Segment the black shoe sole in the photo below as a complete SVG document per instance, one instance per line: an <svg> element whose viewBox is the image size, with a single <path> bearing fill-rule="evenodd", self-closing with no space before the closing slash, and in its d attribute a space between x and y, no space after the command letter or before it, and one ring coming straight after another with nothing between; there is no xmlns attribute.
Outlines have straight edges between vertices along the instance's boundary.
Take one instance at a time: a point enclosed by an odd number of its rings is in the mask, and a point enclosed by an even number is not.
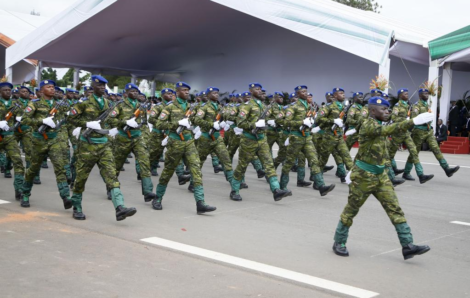
<svg viewBox="0 0 470 298"><path fill-rule="evenodd" d="M455 169L455 171L449 174L446 173L446 174L449 178L453 176L453 174L455 174L460 168L460 166L457 166Z"/></svg>
<svg viewBox="0 0 470 298"><path fill-rule="evenodd" d="M283 199L285 197L292 196L292 192L290 191L286 193L279 197L274 197L274 201L279 201Z"/></svg>
<svg viewBox="0 0 470 298"><path fill-rule="evenodd" d="M411 255L404 256L404 259L407 260L412 258L417 255L421 255L431 250L430 249L430 248L423 250L419 252L415 253Z"/></svg>
<svg viewBox="0 0 470 298"><path fill-rule="evenodd" d="M321 193L321 196L326 196L327 194L333 190L334 190L335 186L335 184L332 184L329 189L325 192Z"/></svg>
<svg viewBox="0 0 470 298"><path fill-rule="evenodd" d="M417 179L413 178L406 178L402 176L403 179L410 181L414 181Z"/></svg>
<svg viewBox="0 0 470 298"><path fill-rule="evenodd" d="M74 217L74 216L72 217L76 220L86 220L86 217Z"/></svg>
<svg viewBox="0 0 470 298"><path fill-rule="evenodd" d="M423 184L433 179L434 175L429 175L429 178L425 180L420 180L420 184Z"/></svg>
<svg viewBox="0 0 470 298"><path fill-rule="evenodd" d="M25 205L23 204L19 205L24 208L29 208L30 206L30 204Z"/></svg>
<svg viewBox="0 0 470 298"><path fill-rule="evenodd" d="M343 257L348 257L349 255L349 253L345 254L340 253L334 249L334 248L333 246L333 250L336 255Z"/></svg>
<svg viewBox="0 0 470 298"><path fill-rule="evenodd" d="M137 210L133 209L135 210L131 210L125 214L121 215L122 216L116 217L117 222L118 221L121 221L136 214Z"/></svg>
<svg viewBox="0 0 470 298"><path fill-rule="evenodd" d="M308 183L308 182L305 184L299 184L301 185L297 184L297 187L308 187L312 185L312 183Z"/></svg>
<svg viewBox="0 0 470 298"><path fill-rule="evenodd" d="M207 212L211 212L216 211L216 208L212 210L208 210L200 211L198 209L197 214L199 214L200 215L206 213Z"/></svg>
<svg viewBox="0 0 470 298"><path fill-rule="evenodd" d="M64 209L66 209L66 210L71 208L73 207L72 202L70 199L69 201L65 202L64 203Z"/></svg>

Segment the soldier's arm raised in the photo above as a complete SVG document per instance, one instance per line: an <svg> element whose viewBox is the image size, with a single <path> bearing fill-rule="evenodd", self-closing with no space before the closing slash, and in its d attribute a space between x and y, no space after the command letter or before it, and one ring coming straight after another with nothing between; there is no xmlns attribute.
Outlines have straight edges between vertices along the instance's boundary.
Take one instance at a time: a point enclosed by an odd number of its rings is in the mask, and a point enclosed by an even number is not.
<svg viewBox="0 0 470 298"><path fill-rule="evenodd" d="M373 125L369 125L369 123L363 123L361 127L360 134L363 134L369 136L388 136L395 133L399 132L403 132L413 127L414 125L413 120L406 120L398 123L394 123L390 125L386 125L384 126L376 122L377 123Z"/></svg>

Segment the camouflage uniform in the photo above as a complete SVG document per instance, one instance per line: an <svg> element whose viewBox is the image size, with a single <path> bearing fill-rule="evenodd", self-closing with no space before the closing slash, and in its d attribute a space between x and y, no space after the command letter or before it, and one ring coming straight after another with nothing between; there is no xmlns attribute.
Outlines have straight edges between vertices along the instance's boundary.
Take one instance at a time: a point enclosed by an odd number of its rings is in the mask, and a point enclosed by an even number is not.
<svg viewBox="0 0 470 298"><path fill-rule="evenodd" d="M6 156L10 158L13 164L14 174L14 181L15 197L19 200L22 185L24 181L24 167L22 162L20 149L19 147L13 131L6 131L0 130L0 150L5 150ZM12 100L6 100L0 97L0 120L6 120L6 116L8 112L12 106ZM15 118L18 114L14 113L12 117L8 121L8 125L11 129L14 125Z"/></svg>
<svg viewBox="0 0 470 298"><path fill-rule="evenodd" d="M153 192L153 184L151 179L149 155L148 146L142 131L141 126L144 119L146 123L146 111L136 99L132 99L128 97L123 103L115 107L111 113L108 122L111 127L116 127L119 131L115 138L115 145L114 156L116 176L119 176L120 171L128 155L132 152L138 162L140 169L140 175L142 182L142 195L148 197L145 201L151 201L150 197L154 198ZM134 113L140 108L140 115L134 120L141 125L136 128L128 127L129 130L126 133L123 129L127 126L126 121L134 117ZM148 130L148 128L142 128Z"/></svg>
<svg viewBox="0 0 470 298"><path fill-rule="evenodd" d="M43 124L43 119L49 117L49 113L54 107L54 101L42 98L30 101L24 112L21 123L32 127L32 145L31 166L26 170L25 179L22 189L23 197L22 206L29 207L29 200L33 185L33 180L39 172L42 163L47 156L51 159L56 177L57 186L61 197L64 202L64 207L67 209L71 207L70 198L70 190L67 181L65 167L67 160L64 159L64 152L65 142L63 138L60 134L61 129L56 130L48 126L43 136L37 131ZM54 117L54 121L58 124L58 120L63 118L68 109L63 106Z"/></svg>
<svg viewBox="0 0 470 298"><path fill-rule="evenodd" d="M305 158L306 157L311 168L311 174L314 176L315 184L319 187L324 185L322 173L318 165L317 152L310 137L310 128L307 127L300 132L299 128L303 127L303 122L309 110L308 103L304 100L299 98L298 100L287 109L284 121L284 125L290 128L291 130L289 138L289 144L287 147L287 159L282 169L281 184L281 189L286 189L289 181L289 174L290 170L295 163L296 158L299 158L299 164L302 162L305 163ZM305 165L304 163L303 167L299 165L298 170L302 172L305 177ZM304 156L299 156L299 153L303 153Z"/></svg>
<svg viewBox="0 0 470 298"><path fill-rule="evenodd" d="M318 124L324 132L322 136L322 141L320 147L319 168L323 169L327 162L330 154L332 154L336 149L342 160L342 164L338 164L338 168L344 164L348 170L351 170L353 163L343 137L343 132L341 128L335 128L336 136L332 130L334 123L334 119L337 119L344 107L340 102L336 101L325 105L325 106L318 115L317 120Z"/></svg>
<svg viewBox="0 0 470 298"><path fill-rule="evenodd" d="M233 128L234 124L231 125L229 124L226 125L231 128L227 129L224 129L224 143L227 148L229 147L230 141L235 135ZM224 113L224 120L226 121L230 121L229 118L231 114L235 107L235 103L231 103L225 108Z"/></svg>
<svg viewBox="0 0 470 298"><path fill-rule="evenodd" d="M277 143L279 147L281 146L280 141L282 128L278 126L275 127L269 126L266 134L267 136L267 141L272 155L272 148L275 142L276 143ZM283 109L283 107L282 106L275 102L274 102L271 108L269 118L266 119L266 121L272 120L276 121L276 120Z"/></svg>
<svg viewBox="0 0 470 298"><path fill-rule="evenodd" d="M391 134L405 133L407 129L413 127L413 121L409 120L382 127L381 121L369 118L362 123L359 133L359 143L360 145L355 164L350 177L352 182L349 186L349 191L348 202L341 215L334 238L335 242L341 244L346 244L350 227L352 226L354 217L357 215L361 207L370 195L374 195L381 204L395 228L403 248L414 241L409 227L407 223L390 180L389 180L385 171L385 165L388 153L385 140Z"/></svg>
<svg viewBox="0 0 470 298"><path fill-rule="evenodd" d="M73 126L69 121L66 124L67 133L68 135L68 139L72 145L72 155L70 158L70 152L69 150L69 155L68 157L70 161L71 180L74 181L76 177L76 166L75 168L76 162L76 152L78 143L78 139L74 136L73 135L73 130L77 127ZM70 106L71 107L79 101L73 100L68 100L68 102Z"/></svg>
<svg viewBox="0 0 470 298"><path fill-rule="evenodd" d="M348 129L356 129L356 133L348 136L346 138L346 144L348 148L350 151L354 144L358 141L359 137L358 130L359 132L359 127L358 127L361 120L361 111L363 107L361 104L355 103L349 109L345 125L347 125Z"/></svg>
<svg viewBox="0 0 470 298"><path fill-rule="evenodd" d="M104 98L98 98L94 93L88 98L77 104L72 108L69 118L70 123L76 127L81 127L81 134L78 141L78 150L76 166L77 170L77 175L73 190L72 203L73 201L74 212L82 213L82 200L86 182L94 166L97 165L101 175L107 187L110 191L114 209L120 206L124 207L124 199L117 176L113 153L107 136L94 130L90 135L90 143L82 136L87 128L86 123L97 119L99 115L109 108L110 102ZM107 123L101 123L102 126Z"/></svg>
<svg viewBox="0 0 470 298"><path fill-rule="evenodd" d="M217 115L222 107L218 103L210 102L199 108L193 120L194 124L200 127L201 131L201 136L198 140L197 144L197 148L199 155L201 169L209 153L210 154L215 153L220 161L221 161L224 169L224 173L227 180L232 186L233 182L233 173L232 164L227 150L221 137L219 132L213 129L213 125L216 120ZM213 131L212 136L210 133L212 129Z"/></svg>
<svg viewBox="0 0 470 298"><path fill-rule="evenodd" d="M149 161L150 159L150 165L152 169L156 169L158 165L160 158L164 151L164 146L162 146L162 142L165 137L165 132L156 128L156 124L164 105L164 104L168 103L163 101L162 103L159 103L152 107L150 111L149 116L148 122L153 126L149 136L148 145L150 152Z"/></svg>

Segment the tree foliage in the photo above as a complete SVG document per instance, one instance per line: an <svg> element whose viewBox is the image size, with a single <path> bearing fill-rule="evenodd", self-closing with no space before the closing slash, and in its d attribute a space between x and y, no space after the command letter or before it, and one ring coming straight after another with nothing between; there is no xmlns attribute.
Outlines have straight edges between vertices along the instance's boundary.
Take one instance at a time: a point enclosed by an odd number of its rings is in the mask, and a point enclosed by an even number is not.
<svg viewBox="0 0 470 298"><path fill-rule="evenodd" d="M50 68L44 69L42 71L42 75L41 73L42 80L52 80L57 82L57 71L49 67Z"/></svg>
<svg viewBox="0 0 470 298"><path fill-rule="evenodd" d="M352 7L367 11L372 11L376 13L380 13L379 9L383 7L374 0L333 0L333 1Z"/></svg>

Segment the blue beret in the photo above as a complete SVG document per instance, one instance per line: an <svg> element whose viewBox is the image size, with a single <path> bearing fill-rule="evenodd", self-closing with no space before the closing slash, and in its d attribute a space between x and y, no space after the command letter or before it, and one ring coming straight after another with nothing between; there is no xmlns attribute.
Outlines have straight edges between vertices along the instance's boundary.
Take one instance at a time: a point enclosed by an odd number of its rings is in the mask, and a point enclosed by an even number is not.
<svg viewBox="0 0 470 298"><path fill-rule="evenodd" d="M376 94L374 93L383 94L383 93L381 90L377 89L372 89L371 92L371 94Z"/></svg>
<svg viewBox="0 0 470 298"><path fill-rule="evenodd" d="M19 89L17 88L15 88L11 91L14 93L20 92L19 91Z"/></svg>
<svg viewBox="0 0 470 298"><path fill-rule="evenodd" d="M219 91L219 89L215 87L208 87L206 90L206 92L207 94L213 91Z"/></svg>
<svg viewBox="0 0 470 298"><path fill-rule="evenodd" d="M21 86L17 88L18 90L18 91L22 89L27 89L31 94L31 90L27 87L25 86Z"/></svg>
<svg viewBox="0 0 470 298"><path fill-rule="evenodd" d="M55 89L55 90L63 93L64 92L61 88L56 86Z"/></svg>
<svg viewBox="0 0 470 298"><path fill-rule="evenodd" d="M87 91L92 90L94 89L90 86L84 86L84 91Z"/></svg>
<svg viewBox="0 0 470 298"><path fill-rule="evenodd" d="M129 83L125 85L125 89L126 91L130 89L135 89L139 90L138 86L132 83Z"/></svg>
<svg viewBox="0 0 470 298"><path fill-rule="evenodd" d="M262 92L266 92L266 90L262 88L261 92L262 90Z"/></svg>
<svg viewBox="0 0 470 298"><path fill-rule="evenodd" d="M76 90L72 91L76 94L80 94L80 92Z"/></svg>
<svg viewBox="0 0 470 298"><path fill-rule="evenodd" d="M289 97L289 99L291 99L297 95L295 93L291 93Z"/></svg>
<svg viewBox="0 0 470 298"><path fill-rule="evenodd" d="M191 88L187 83L183 82L180 82L176 83L176 88L185 87L189 89L190 91L191 89Z"/></svg>
<svg viewBox="0 0 470 298"><path fill-rule="evenodd" d="M243 92L240 96L251 96L251 92L247 91Z"/></svg>
<svg viewBox="0 0 470 298"><path fill-rule="evenodd" d="M262 89L263 88L261 84L259 83L254 82L254 83L249 84L249 88L253 88L258 87Z"/></svg>
<svg viewBox="0 0 470 298"><path fill-rule="evenodd" d="M170 88L165 88L167 89L163 89L161 92L161 95L164 95L166 93L171 92L169 93L174 93L174 90Z"/></svg>
<svg viewBox="0 0 470 298"><path fill-rule="evenodd" d="M76 91L74 89L66 88L66 92L70 92L74 93Z"/></svg>
<svg viewBox="0 0 470 298"><path fill-rule="evenodd" d="M274 95L270 94L266 97L271 98L273 98L273 96Z"/></svg>
<svg viewBox="0 0 470 298"><path fill-rule="evenodd" d="M354 94L353 92L353 97L355 97L359 95L364 95L363 92L355 92Z"/></svg>
<svg viewBox="0 0 470 298"><path fill-rule="evenodd" d="M419 93L428 92L429 92L429 90L425 88L420 88L419 91Z"/></svg>
<svg viewBox="0 0 470 298"><path fill-rule="evenodd" d="M44 87L42 86L51 85L56 86L56 85L55 81L51 80L44 80L40 82L40 88Z"/></svg>
<svg viewBox="0 0 470 298"><path fill-rule="evenodd" d="M35 87L37 88L34 88L34 91L37 92L39 91L39 88Z"/></svg>
<svg viewBox="0 0 470 298"><path fill-rule="evenodd" d="M94 82L98 83L102 83L107 84L108 82L105 78L99 75L93 75L92 77L91 75L91 80Z"/></svg>
<svg viewBox="0 0 470 298"><path fill-rule="evenodd" d="M327 92L326 91L325 96L330 96L333 94L331 92Z"/></svg>
<svg viewBox="0 0 470 298"><path fill-rule="evenodd" d="M105 93L109 95L109 93L107 89L105 89Z"/></svg>
<svg viewBox="0 0 470 298"><path fill-rule="evenodd" d="M307 89L309 88L305 85L300 85L296 87L295 86L295 91L298 91L302 89Z"/></svg>
<svg viewBox="0 0 470 298"><path fill-rule="evenodd" d="M174 91L172 93L176 95L176 91L172 90Z"/></svg>
<svg viewBox="0 0 470 298"><path fill-rule="evenodd" d="M336 87L338 88L334 88L332 92L335 93L336 92L343 91L344 93L344 89L342 88Z"/></svg>
<svg viewBox="0 0 470 298"><path fill-rule="evenodd" d="M122 96L122 93L118 93L115 95L119 96Z"/></svg>
<svg viewBox="0 0 470 298"><path fill-rule="evenodd" d="M368 104L371 105L380 105L389 107L390 105L390 103L386 100L381 97L373 97L369 99Z"/></svg>
<svg viewBox="0 0 470 298"><path fill-rule="evenodd" d="M282 92L277 91L273 93L275 94L273 95L278 95L282 97L284 96Z"/></svg>
<svg viewBox="0 0 470 298"><path fill-rule="evenodd" d="M237 98L238 98L242 95L239 93L237 93L233 95Z"/></svg>
<svg viewBox="0 0 470 298"><path fill-rule="evenodd" d="M408 89L404 88L403 89L399 89L397 94L399 97L401 93L408 92Z"/></svg>
<svg viewBox="0 0 470 298"><path fill-rule="evenodd" d="M383 92L382 95L383 98L389 98L389 95L387 93Z"/></svg>

